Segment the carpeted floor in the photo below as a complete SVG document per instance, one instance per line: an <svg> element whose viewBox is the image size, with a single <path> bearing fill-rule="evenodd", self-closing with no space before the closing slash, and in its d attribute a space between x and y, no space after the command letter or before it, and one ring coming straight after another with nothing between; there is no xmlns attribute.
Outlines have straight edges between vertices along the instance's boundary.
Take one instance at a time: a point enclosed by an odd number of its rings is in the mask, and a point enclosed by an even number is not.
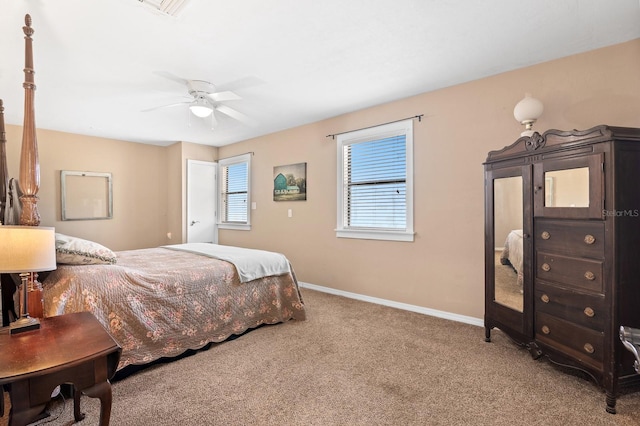
<svg viewBox="0 0 640 426"><path fill-rule="evenodd" d="M640 425L640 392L621 395L618 401L618 415L605 413L605 395L595 385L579 376L563 373L546 361L532 359L527 351L515 345L499 331L493 331L491 343L485 343L483 328L302 289L309 315L307 321L265 326L237 338L172 362L152 366L115 382L113 388L112 425L354 425ZM68 425L73 423L72 402L54 404L51 408L52 416L61 416L49 424ZM87 417L80 425L98 424L99 401L83 396L82 403Z"/></svg>

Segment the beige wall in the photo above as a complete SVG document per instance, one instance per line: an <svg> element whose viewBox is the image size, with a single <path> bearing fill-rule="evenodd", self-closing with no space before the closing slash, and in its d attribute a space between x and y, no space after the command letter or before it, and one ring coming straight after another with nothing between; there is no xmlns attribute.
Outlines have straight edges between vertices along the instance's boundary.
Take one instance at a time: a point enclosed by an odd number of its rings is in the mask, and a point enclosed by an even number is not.
<svg viewBox="0 0 640 426"><path fill-rule="evenodd" d="M168 203L166 201L167 176L164 166L166 162L166 149L161 147L64 133L39 129L37 133L41 174L41 180L38 204L42 226L54 226L56 231L96 241L115 250L129 249L156 246L165 242ZM60 198L60 170L111 172L113 179L113 220L61 221ZM19 159L22 135L22 127L8 125L7 130L7 151L9 175L18 178Z"/></svg>
<svg viewBox="0 0 640 426"><path fill-rule="evenodd" d="M484 294L483 163L489 150L499 149L516 141L522 129L512 117L513 107L528 91L545 103L545 113L534 129L584 129L600 124L640 127L640 39L634 41L444 89L217 149L181 142L166 148L42 130L38 131L42 173L40 210L43 225L55 226L58 231L101 242L115 250L131 249L181 242L184 237L186 159L213 160L252 151L252 199L258 206L252 213L252 231L220 230L220 243L273 250L285 253L291 260L300 281L482 319ZM408 117L424 113L424 121L415 123L414 145L415 195L415 243L336 239L336 141L324 136ZM60 222L59 175L60 170L112 171L114 184L114 220ZM273 166L307 162L308 194L305 202L272 202ZM10 176L16 176L22 128L8 125L8 157ZM293 218L287 218L287 209L293 209ZM172 241L166 238L167 231L173 233Z"/></svg>
<svg viewBox="0 0 640 426"><path fill-rule="evenodd" d="M42 226L54 226L57 231L98 242L114 250L122 250L152 247L165 244L180 243L187 239L183 219L186 214L186 164L188 159L216 161L218 148L190 143L180 142L164 147L38 129L37 134L41 171L41 181L38 205ZM60 192L60 170L111 172L113 177L113 220L70 221L61 221ZM23 127L7 125L7 160L10 177L18 177L19 159ZM172 239L168 238L167 233L172 233Z"/></svg>
<svg viewBox="0 0 640 426"><path fill-rule="evenodd" d="M488 152L513 143L523 129L513 118L512 109L527 91L543 101L546 110L534 129L584 129L601 124L640 128L640 39L630 42L455 86L221 148L218 155L223 158L250 151L255 152L252 162L252 200L258 204L252 214L252 231L220 230L220 243L281 251L289 257L300 280L309 283L478 318L483 318L484 278L483 250L484 238L483 163ZM344 239L336 238L336 142L324 136L412 116L424 113L424 120L414 125L415 161L415 243ZM307 161L307 202L272 202L272 168L276 166ZM293 218L287 218L287 209L293 209Z"/></svg>

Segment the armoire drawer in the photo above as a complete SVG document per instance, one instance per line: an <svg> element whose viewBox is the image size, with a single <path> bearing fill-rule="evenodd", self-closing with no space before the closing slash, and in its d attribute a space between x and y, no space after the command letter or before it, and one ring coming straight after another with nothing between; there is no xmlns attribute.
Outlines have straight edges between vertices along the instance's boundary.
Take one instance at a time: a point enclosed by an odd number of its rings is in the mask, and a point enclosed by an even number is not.
<svg viewBox="0 0 640 426"><path fill-rule="evenodd" d="M592 364L600 365L603 361L604 357L604 333L589 329L541 312L536 312L535 321L535 325L536 339L545 344L553 347L564 352L570 352L572 356Z"/></svg>
<svg viewBox="0 0 640 426"><path fill-rule="evenodd" d="M535 223L535 245L538 251L557 253L566 253L576 257L586 257L600 259L604 258L604 222L584 221L565 221L538 219Z"/></svg>
<svg viewBox="0 0 640 426"><path fill-rule="evenodd" d="M559 283L563 285L600 294L603 293L603 262L594 260L551 254L538 251L536 257L536 278L541 280Z"/></svg>
<svg viewBox="0 0 640 426"><path fill-rule="evenodd" d="M555 316L597 331L604 331L605 321L610 317L609 313L605 311L605 304L603 296L584 294L536 282L535 297L535 310Z"/></svg>

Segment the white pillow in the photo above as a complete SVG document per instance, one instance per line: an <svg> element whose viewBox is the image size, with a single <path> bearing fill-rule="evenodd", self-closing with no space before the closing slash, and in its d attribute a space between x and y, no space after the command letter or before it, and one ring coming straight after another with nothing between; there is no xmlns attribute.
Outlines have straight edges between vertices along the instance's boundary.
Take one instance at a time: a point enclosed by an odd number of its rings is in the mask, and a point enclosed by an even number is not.
<svg viewBox="0 0 640 426"><path fill-rule="evenodd" d="M106 247L91 241L56 233L55 235L56 243L56 263L76 265L99 264L116 264L116 257L115 253Z"/></svg>

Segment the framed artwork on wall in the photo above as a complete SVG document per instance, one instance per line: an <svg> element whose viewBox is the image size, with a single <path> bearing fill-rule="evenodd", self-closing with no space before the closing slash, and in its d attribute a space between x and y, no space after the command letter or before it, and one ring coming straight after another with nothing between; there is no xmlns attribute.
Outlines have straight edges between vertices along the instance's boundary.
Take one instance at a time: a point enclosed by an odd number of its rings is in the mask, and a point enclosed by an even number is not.
<svg viewBox="0 0 640 426"><path fill-rule="evenodd" d="M307 185L306 171L307 163L299 163L274 167L273 175L274 179L273 201L306 201Z"/></svg>
<svg viewBox="0 0 640 426"><path fill-rule="evenodd" d="M74 220L84 220L111 219L113 215L112 186L112 173L70 171L62 170L61 175L61 218L63 221Z"/></svg>

